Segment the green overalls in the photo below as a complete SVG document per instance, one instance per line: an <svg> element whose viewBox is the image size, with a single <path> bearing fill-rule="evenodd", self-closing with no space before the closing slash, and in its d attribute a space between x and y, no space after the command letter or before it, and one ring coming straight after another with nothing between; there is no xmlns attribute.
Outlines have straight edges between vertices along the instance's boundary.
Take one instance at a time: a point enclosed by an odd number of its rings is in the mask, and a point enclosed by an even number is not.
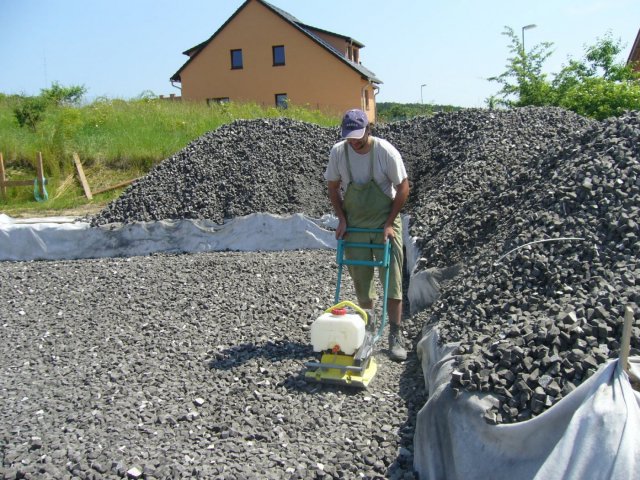
<svg viewBox="0 0 640 480"><path fill-rule="evenodd" d="M382 228L391 211L393 200L386 195L375 181L373 171L376 142L374 138L369 157L369 180L361 185L354 183L349 156L349 145L345 142L345 152L349 177L349 181L343 200L343 209L345 213L348 227L369 228ZM392 244L389 281L388 298L397 299L402 299L402 267L403 263L402 236L402 222L399 214L394 221L393 228L396 236L391 240ZM376 289L373 280L373 271L372 267L349 265L349 271L354 283L357 297L360 303L377 298ZM374 258L378 261L382 251L378 249L345 249L345 255L346 259L369 260ZM352 242L373 243L382 243L382 234L359 233L351 232L348 236L348 241ZM385 272L381 267L379 273L381 280Z"/></svg>

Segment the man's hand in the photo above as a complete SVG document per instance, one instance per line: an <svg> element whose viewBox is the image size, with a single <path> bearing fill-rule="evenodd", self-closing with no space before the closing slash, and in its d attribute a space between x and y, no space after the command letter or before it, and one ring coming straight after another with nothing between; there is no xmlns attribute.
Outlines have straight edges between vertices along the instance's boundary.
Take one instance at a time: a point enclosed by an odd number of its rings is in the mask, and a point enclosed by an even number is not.
<svg viewBox="0 0 640 480"><path fill-rule="evenodd" d="M329 198L339 222L335 233L336 239L342 239L345 235L347 227L346 217L342 205L342 197L340 191L341 181L328 181L328 192Z"/></svg>
<svg viewBox="0 0 640 480"><path fill-rule="evenodd" d="M395 232L393 228L393 225L389 226L385 224L384 228L383 229L383 241L390 240L394 238L395 238Z"/></svg>
<svg viewBox="0 0 640 480"><path fill-rule="evenodd" d="M342 239L345 235L347 227L347 224L345 219L340 219L335 233L336 239Z"/></svg>
<svg viewBox="0 0 640 480"><path fill-rule="evenodd" d="M393 230L393 224L397 216L408 199L410 187L409 186L409 182L406 177L400 184L396 185L396 195L393 201L391 211L388 218L383 227L383 241L395 238L395 233Z"/></svg>

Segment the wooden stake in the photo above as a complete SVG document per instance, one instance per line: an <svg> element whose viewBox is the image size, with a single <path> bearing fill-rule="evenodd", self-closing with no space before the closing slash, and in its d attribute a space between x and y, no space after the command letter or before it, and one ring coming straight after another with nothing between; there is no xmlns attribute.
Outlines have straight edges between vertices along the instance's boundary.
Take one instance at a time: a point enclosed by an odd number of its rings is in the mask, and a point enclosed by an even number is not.
<svg viewBox="0 0 640 480"><path fill-rule="evenodd" d="M91 192L90 188L85 176L78 154L74 151L73 156L74 162L76 166L79 178L84 191L86 197L90 200L92 200L93 196Z"/></svg>
<svg viewBox="0 0 640 480"><path fill-rule="evenodd" d="M623 333L620 349L620 360L625 371L625 372L629 373L629 364L628 360L630 348L631 329L632 327L634 316L633 311L631 307L627 306L625 310Z"/></svg>
<svg viewBox="0 0 640 480"><path fill-rule="evenodd" d="M5 181L6 183L5 171L2 152L0 152L0 198L4 199L6 196L6 188Z"/></svg>
<svg viewBox="0 0 640 480"><path fill-rule="evenodd" d="M38 190L42 199L44 196L44 185L43 164L42 153L38 151L37 156L37 163L36 167L37 173L37 178Z"/></svg>
<svg viewBox="0 0 640 480"><path fill-rule="evenodd" d="M135 178L137 179L133 179L121 182L117 184L95 191L92 193L95 195L119 188L126 186L139 179Z"/></svg>
<svg viewBox="0 0 640 480"><path fill-rule="evenodd" d="M14 181L6 181L5 180L4 185L8 187L23 186L33 186L34 182L31 180L16 180Z"/></svg>

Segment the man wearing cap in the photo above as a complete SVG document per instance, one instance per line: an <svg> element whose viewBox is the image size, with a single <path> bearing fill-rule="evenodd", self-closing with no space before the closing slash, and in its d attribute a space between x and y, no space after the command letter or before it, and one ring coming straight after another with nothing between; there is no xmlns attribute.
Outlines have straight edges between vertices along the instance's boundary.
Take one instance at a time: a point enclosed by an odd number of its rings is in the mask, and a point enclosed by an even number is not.
<svg viewBox="0 0 640 480"><path fill-rule="evenodd" d="M371 135L368 118L362 110L354 109L346 112L342 120L341 133L343 140L332 147L329 162L324 175L328 183L328 194L339 222L336 231L336 238L343 238L347 227L372 228L383 228L383 234L349 233L349 241L368 243L382 243L388 238L392 244L392 255L390 265L387 309L390 323L389 348L391 358L400 361L405 360L407 355L404 345L401 329L402 305L402 273L403 259L401 218L399 214L409 195L409 184L404 163L397 149L386 140ZM371 309L376 296L373 268L350 265L349 271L354 283L359 305L365 309ZM345 249L346 259L371 260L380 250L360 249ZM384 272L380 271L381 279Z"/></svg>

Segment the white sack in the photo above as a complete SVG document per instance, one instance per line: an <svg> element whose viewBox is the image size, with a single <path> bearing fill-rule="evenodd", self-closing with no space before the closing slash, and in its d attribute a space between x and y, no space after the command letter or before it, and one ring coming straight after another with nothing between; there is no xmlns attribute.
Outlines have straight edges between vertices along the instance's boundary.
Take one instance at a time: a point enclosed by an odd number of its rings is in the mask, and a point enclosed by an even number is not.
<svg viewBox="0 0 640 480"><path fill-rule="evenodd" d="M529 421L506 425L488 425L483 418L484 411L497 401L487 394L472 394L466 391L456 400L449 384L454 360L452 354L456 345L439 346L437 329L433 329L425 335L418 345L418 352L430 398L418 414L414 443L414 466L421 480L450 479L537 479L541 480L566 479L613 479L626 480L639 477L640 465L640 394L632 389L628 377L617 360L613 360L604 365L590 378L548 410ZM635 356L632 361L636 370L640 358Z"/></svg>

